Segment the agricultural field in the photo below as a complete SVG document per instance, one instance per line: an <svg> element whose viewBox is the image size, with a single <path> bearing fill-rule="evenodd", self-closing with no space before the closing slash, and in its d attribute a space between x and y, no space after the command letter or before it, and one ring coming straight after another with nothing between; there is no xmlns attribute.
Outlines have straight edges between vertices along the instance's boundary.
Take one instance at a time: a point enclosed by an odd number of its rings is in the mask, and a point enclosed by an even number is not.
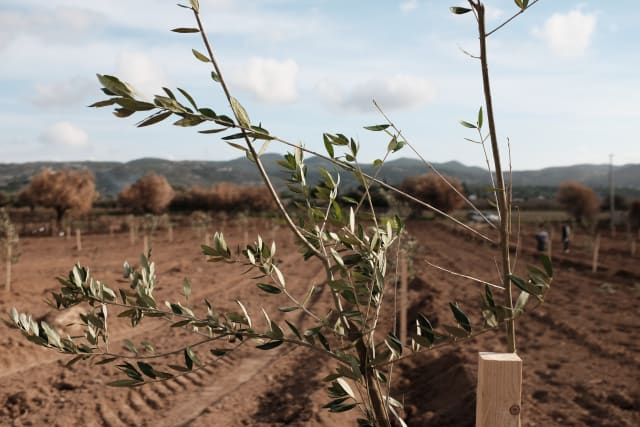
<svg viewBox="0 0 640 427"><path fill-rule="evenodd" d="M0 425L103 426L353 426L358 413L331 414L321 407L327 399L322 379L328 372L324 359L313 351L283 347L268 352L245 346L209 366L172 380L133 389L108 388L104 384L120 377L112 366L93 366L83 361L65 368L69 358L41 349L21 338L18 332L0 323ZM518 324L518 353L523 360L523 426L640 426L640 256L632 258L626 234L601 235L598 271L592 272L592 239L576 234L570 252L562 254L559 229L553 232L554 281L545 303L521 318ZM124 259L136 264L143 247L140 237L132 244L128 232L83 235L82 250L78 251L74 240L61 237L21 237L21 260L13 266L12 293L0 292L0 312L5 316L13 306L63 328L72 318L47 307L43 301L58 286L54 277L66 274L76 261L91 268L93 276L115 288L128 286L121 273ZM447 302L458 301L476 324L480 323L479 305L482 288L474 282L428 266L427 261L450 270L497 282L496 248L437 221L410 221L408 231L417 244L410 265L408 317L411 323L419 312L428 315L434 324L449 317ZM481 351L504 351L501 333L493 331L456 346L445 347L400 361L393 373L395 397L405 403L405 418L409 426L474 426L477 354ZM240 298L252 313L263 307L276 307L284 301L258 291L250 277L242 276L243 266L209 264L199 250L203 240L189 226L175 227L171 244L165 231L156 231L151 245L159 279L157 301L179 298L184 276L192 282L191 302L197 304L206 297L217 311L235 310L235 299ZM302 294L311 283L321 284L321 266L309 261L303 266L292 239L281 225L266 219L252 219L247 223L239 220L211 225L210 230L220 226L230 244L243 244L247 234L252 240L260 229L265 239L277 241L282 270L292 291ZM167 349L192 337L179 328L169 328L165 322L146 319L133 330L116 323L110 333L113 347L121 345L126 338L137 343L153 335L156 348ZM526 224L521 228L516 271L524 270L526 264L535 262L534 227ZM324 289L314 297L315 308L322 311ZM393 297L393 286L389 286L388 299ZM298 320L296 311L287 318ZM388 320L395 313L384 313Z"/></svg>

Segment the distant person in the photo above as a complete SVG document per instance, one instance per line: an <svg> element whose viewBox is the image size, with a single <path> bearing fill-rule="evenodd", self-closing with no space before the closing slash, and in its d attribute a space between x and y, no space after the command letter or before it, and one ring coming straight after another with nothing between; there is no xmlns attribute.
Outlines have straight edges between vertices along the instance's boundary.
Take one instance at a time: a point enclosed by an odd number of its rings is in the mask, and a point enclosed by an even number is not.
<svg viewBox="0 0 640 427"><path fill-rule="evenodd" d="M549 233L545 230L544 229L538 232L535 234L536 241L537 252L546 252L548 247Z"/></svg>
<svg viewBox="0 0 640 427"><path fill-rule="evenodd" d="M571 230L569 225L567 224L563 224L561 228L562 235L563 249L564 253L568 253L569 252L570 242L570 238Z"/></svg>

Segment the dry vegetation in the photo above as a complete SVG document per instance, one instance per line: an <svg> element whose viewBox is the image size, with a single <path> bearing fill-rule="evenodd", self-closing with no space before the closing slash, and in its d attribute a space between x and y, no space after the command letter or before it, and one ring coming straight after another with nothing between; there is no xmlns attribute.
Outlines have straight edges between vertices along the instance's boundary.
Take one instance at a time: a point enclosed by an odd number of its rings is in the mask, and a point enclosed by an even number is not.
<svg viewBox="0 0 640 427"><path fill-rule="evenodd" d="M153 173L144 176L134 183L124 188L118 195L118 200L121 205L136 212L159 214L165 210L173 198L175 194L173 189L164 176Z"/></svg>
<svg viewBox="0 0 640 427"><path fill-rule="evenodd" d="M409 177L405 178L400 187L404 191L418 199L430 204L443 212L449 213L463 205L464 201L458 193L464 194L464 190L459 180L455 178L446 176L442 178L435 174L431 173ZM416 204L412 206L415 217L425 210L422 206ZM446 179L451 185L447 184Z"/></svg>
<svg viewBox="0 0 640 427"><path fill-rule="evenodd" d="M600 209L600 199L594 191L586 185L573 181L563 182L559 188L557 196L558 201L563 207L573 218L577 224L585 226L592 225Z"/></svg>
<svg viewBox="0 0 640 427"><path fill-rule="evenodd" d="M94 201L97 197L94 177L89 171L59 170L45 169L31 178L30 184L21 192L20 199L30 206L40 206L54 209L56 213L56 220L59 228L65 212L70 211L74 214L78 215L86 213L91 210Z"/></svg>

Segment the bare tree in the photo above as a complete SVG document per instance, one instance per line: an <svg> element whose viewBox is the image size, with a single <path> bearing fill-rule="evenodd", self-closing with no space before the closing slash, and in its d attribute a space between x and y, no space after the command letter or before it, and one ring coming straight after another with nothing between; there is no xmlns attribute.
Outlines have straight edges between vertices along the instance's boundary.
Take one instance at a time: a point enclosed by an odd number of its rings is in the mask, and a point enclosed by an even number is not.
<svg viewBox="0 0 640 427"><path fill-rule="evenodd" d="M119 203L123 206L139 212L158 214L163 212L167 207L173 198L175 194L173 189L164 176L153 173L149 173L139 179L134 183L126 187L119 193L118 198Z"/></svg>
<svg viewBox="0 0 640 427"><path fill-rule="evenodd" d="M54 170L47 168L32 177L29 185L21 192L20 199L27 202L30 206L38 205L43 207L52 208L56 211L56 220L59 228L65 213L70 210L77 214L82 214L91 210L93 203L97 196L95 188L95 178L89 170Z"/></svg>
<svg viewBox="0 0 640 427"><path fill-rule="evenodd" d="M557 195L557 200L571 216L575 219L576 223L587 226L593 224L600 207L600 200L597 194L589 187L574 181L566 181L560 185Z"/></svg>
<svg viewBox="0 0 640 427"><path fill-rule="evenodd" d="M463 187L457 179L446 176L443 177L452 185L448 185L442 178L435 174L431 173L421 175L409 177L405 178L400 187L402 190L446 213L450 212L464 204L464 200L458 195L463 193ZM424 208L416 204L413 208L415 215Z"/></svg>

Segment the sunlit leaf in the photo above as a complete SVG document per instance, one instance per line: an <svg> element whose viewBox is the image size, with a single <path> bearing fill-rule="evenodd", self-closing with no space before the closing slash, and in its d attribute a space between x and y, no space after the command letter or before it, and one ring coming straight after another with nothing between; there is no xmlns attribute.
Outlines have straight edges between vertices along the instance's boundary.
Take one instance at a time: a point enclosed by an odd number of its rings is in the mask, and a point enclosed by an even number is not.
<svg viewBox="0 0 640 427"><path fill-rule="evenodd" d="M463 120L462 120L458 122L463 126L469 128L477 129L477 126L473 124Z"/></svg>
<svg viewBox="0 0 640 427"><path fill-rule="evenodd" d="M250 128L250 120L248 114L244 108L235 97L231 97L231 106L237 119L240 126L246 128Z"/></svg>
<svg viewBox="0 0 640 427"><path fill-rule="evenodd" d="M471 9L462 7L450 7L450 11L454 14L463 14L467 13L471 11Z"/></svg>
<svg viewBox="0 0 640 427"><path fill-rule="evenodd" d="M210 62L210 59L206 56L198 51L194 49L192 49L192 52L195 57L199 60L203 62Z"/></svg>

